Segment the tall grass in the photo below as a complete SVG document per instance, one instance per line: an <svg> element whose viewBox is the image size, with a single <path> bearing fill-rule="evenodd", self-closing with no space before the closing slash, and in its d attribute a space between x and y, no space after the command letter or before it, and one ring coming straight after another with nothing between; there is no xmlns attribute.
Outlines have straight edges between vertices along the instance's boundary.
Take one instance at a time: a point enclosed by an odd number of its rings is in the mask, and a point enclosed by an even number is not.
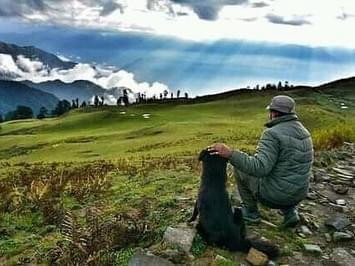
<svg viewBox="0 0 355 266"><path fill-rule="evenodd" d="M355 127L350 125L342 124L338 124L331 128L319 129L312 133L314 145L315 150L319 151L320 150L330 150L342 146L344 142L351 142L355 141Z"/></svg>

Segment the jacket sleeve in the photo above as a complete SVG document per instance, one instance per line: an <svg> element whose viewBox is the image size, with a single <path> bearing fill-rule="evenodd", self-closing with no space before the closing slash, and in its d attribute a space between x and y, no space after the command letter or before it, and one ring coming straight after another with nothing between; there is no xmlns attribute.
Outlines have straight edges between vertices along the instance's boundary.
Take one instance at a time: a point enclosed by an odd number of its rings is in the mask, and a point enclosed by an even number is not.
<svg viewBox="0 0 355 266"><path fill-rule="evenodd" d="M250 156L243 152L237 150L233 151L230 160L231 164L239 170L253 176L261 178L267 175L273 168L278 158L279 152L279 142L272 134L269 130L265 130L260 140L258 145L256 154L254 156Z"/></svg>

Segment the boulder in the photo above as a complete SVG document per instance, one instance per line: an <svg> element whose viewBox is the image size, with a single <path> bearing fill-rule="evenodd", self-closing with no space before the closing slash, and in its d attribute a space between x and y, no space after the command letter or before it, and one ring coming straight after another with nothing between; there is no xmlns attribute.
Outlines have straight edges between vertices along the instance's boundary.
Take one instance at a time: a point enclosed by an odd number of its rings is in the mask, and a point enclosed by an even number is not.
<svg viewBox="0 0 355 266"><path fill-rule="evenodd" d="M352 225L351 224L350 220L345 217L339 216L335 216L337 217L332 217L328 219L325 221L325 225L332 227L337 230L341 230L350 225Z"/></svg>
<svg viewBox="0 0 355 266"><path fill-rule="evenodd" d="M248 256L247 254L246 260L253 265L256 266L266 265L267 261L268 263L268 259L267 255L260 251L253 248L252 247L249 251Z"/></svg>
<svg viewBox="0 0 355 266"><path fill-rule="evenodd" d="M183 224L173 227L169 226L166 230L163 237L164 241L168 244L175 245L177 246L187 253L189 253L192 245L193 240L196 234L196 229Z"/></svg>

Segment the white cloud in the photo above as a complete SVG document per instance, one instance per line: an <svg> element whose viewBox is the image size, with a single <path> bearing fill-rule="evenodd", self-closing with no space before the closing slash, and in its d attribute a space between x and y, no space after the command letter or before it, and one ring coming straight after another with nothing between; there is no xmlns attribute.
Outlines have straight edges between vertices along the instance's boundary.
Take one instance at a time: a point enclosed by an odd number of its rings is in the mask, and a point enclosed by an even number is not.
<svg viewBox="0 0 355 266"><path fill-rule="evenodd" d="M245 40L300 44L315 46L335 46L355 48L355 40L352 33L355 26L355 1L345 0L284 0L251 0L247 1L235 0L225 0L221 1L209 0L202 1L182 0L72 0L36 0L39 4L24 8L24 4L17 4L13 1L6 0L10 8L0 7L0 13L5 15L21 13L21 17L29 21L68 25L73 27L92 28L108 31L135 31L152 33L196 40L239 39ZM200 19L205 16L216 20ZM202 10L207 10L205 14L201 16ZM218 14L207 13L212 10Z"/></svg>
<svg viewBox="0 0 355 266"><path fill-rule="evenodd" d="M0 73L2 73L13 76L17 76L19 71L20 71L18 67L11 56L12 55L4 54L0 54Z"/></svg>
<svg viewBox="0 0 355 266"><path fill-rule="evenodd" d="M149 97L163 93L164 90L169 90L168 86L159 82L155 82L152 84L145 82L139 82L135 80L134 74L123 70L116 71L110 67L105 68L98 66L93 67L92 65L79 63L74 67L68 70L58 69L49 69L41 62L37 60L32 60L21 55L19 55L15 61L10 55L4 54L0 54L0 72L17 80L29 80L36 83L47 81L60 80L66 83L70 83L79 80L85 80L90 81L106 89L109 89L123 87L131 89L135 93L145 93ZM123 95L106 95L107 102L116 104L116 98ZM134 96L130 94L130 102L134 101ZM116 92L121 94L121 91Z"/></svg>

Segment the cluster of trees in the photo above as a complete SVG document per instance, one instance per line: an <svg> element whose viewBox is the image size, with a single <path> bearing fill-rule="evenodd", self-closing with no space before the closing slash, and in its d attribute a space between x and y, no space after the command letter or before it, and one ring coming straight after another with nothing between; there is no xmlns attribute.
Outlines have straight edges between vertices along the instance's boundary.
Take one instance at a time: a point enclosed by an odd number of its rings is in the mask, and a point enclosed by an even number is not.
<svg viewBox="0 0 355 266"><path fill-rule="evenodd" d="M160 100L164 100L169 99L169 92L168 90L164 90L163 92L158 95L160 96L154 95L150 98L147 98L146 94L144 94L138 93L138 97L136 99L136 103L147 102L155 101ZM179 90L177 90L175 98L174 97L174 93L172 92L170 92L170 99L182 99L180 98L188 99L188 93L186 92L184 93L184 97L181 97L181 91Z"/></svg>
<svg viewBox="0 0 355 266"><path fill-rule="evenodd" d="M18 106L17 106L16 110L8 112L5 116L4 118L6 121L9 120L14 120L32 118L33 116L33 110L29 107L20 105ZM2 115L1 118L3 121Z"/></svg>
<svg viewBox="0 0 355 266"><path fill-rule="evenodd" d="M70 101L64 99L59 101L54 109L50 111L45 107L41 107L38 114L35 118L42 119L50 117L60 116L73 109L82 108L90 105L96 107L105 105L105 100L103 96L94 95L92 103L84 101L80 103L78 98L74 99L70 102ZM15 110L7 113L4 117L0 113L0 123L4 121L23 119L30 119L34 117L34 112L30 107L26 106L19 105ZM137 93L136 103L141 103L146 102L146 103L169 99L169 90L164 90L159 96L153 95L153 97L148 98L145 93ZM129 106L129 94L128 90L123 90L123 95L117 99L117 105L122 105ZM181 97L181 91L177 90L175 98L173 92L170 93L170 99L188 99L188 93L186 92L184 93L184 97Z"/></svg>
<svg viewBox="0 0 355 266"><path fill-rule="evenodd" d="M45 107L43 105L40 109L39 112L36 117L36 118L41 119L45 119L43 118L58 116L62 115L72 109L79 108L79 99L74 99L76 100L72 100L72 103L66 100L61 100L59 101L54 109L50 111ZM20 105L13 111L9 111L11 112L6 113L4 117L0 113L0 123L6 121L24 119L29 119L34 118L34 113L33 111L30 107L26 106ZM87 103L85 101L81 103L80 107L86 107Z"/></svg>
<svg viewBox="0 0 355 266"><path fill-rule="evenodd" d="M291 86L288 81L285 81L283 85L281 81L280 80L277 84L273 84L269 83L265 85L260 86L258 83L255 87L252 88L255 90L270 90L285 91L293 88L294 87L291 83ZM248 86L247 89L250 89L250 86Z"/></svg>

